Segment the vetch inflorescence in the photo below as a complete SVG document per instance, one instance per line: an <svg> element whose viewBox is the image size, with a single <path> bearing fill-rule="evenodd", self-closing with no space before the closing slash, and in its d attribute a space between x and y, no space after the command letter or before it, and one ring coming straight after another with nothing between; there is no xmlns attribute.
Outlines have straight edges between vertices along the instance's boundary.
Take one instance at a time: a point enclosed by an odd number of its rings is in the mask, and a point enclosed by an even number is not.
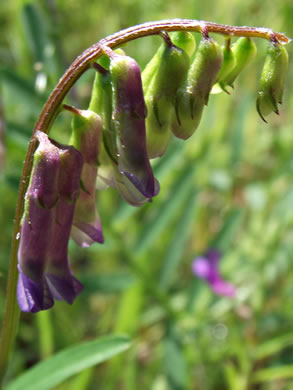
<svg viewBox="0 0 293 390"><path fill-rule="evenodd" d="M50 308L56 299L71 303L82 290L81 284L75 279L70 268L67 248L70 235L79 246L86 247L96 242L103 243L104 237L95 199L96 190L110 186L114 187L128 203L134 206L141 206L159 194L159 184L153 173L150 159L163 156L172 137L188 139L197 128L214 87L229 93L239 75L257 54L253 36L269 39L267 56L261 76L257 98L257 110L263 120L272 112L279 113L278 105L282 102L288 63L288 57L284 43L290 41L286 37L266 29L224 26L206 22L177 20L161 22L165 28L159 28L159 22L138 26L102 40L80 56L60 81L60 91L54 90L36 126L23 173L31 180L21 186L18 213L23 215L16 220L17 234L20 226L20 243L18 253L18 267L20 272L18 284L18 302L23 311L35 312ZM116 46L126 41L151 34L160 34L163 42L142 73L137 62ZM89 109L81 109L62 104L62 98L82 72L92 67L96 73ZM73 114L71 138L68 146L59 144L45 134L62 108ZM215 39L210 37L210 31L225 34L227 40L222 48ZM202 38L197 49L193 35L188 30L201 32ZM234 44L230 43L235 35L240 36ZM22 194L26 194L24 210Z"/></svg>

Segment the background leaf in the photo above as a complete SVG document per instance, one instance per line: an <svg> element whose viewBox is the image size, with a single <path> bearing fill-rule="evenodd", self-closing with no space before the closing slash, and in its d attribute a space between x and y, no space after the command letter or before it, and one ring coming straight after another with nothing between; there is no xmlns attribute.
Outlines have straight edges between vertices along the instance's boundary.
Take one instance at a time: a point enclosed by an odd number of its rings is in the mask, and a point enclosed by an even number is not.
<svg viewBox="0 0 293 390"><path fill-rule="evenodd" d="M119 336L109 336L100 339L76 345L59 352L52 357L36 365L7 386L7 390L21 390L30 388L32 390L48 390L53 388L71 376L80 372L90 367L103 362L120 353L126 350L130 347L130 342L127 337Z"/></svg>

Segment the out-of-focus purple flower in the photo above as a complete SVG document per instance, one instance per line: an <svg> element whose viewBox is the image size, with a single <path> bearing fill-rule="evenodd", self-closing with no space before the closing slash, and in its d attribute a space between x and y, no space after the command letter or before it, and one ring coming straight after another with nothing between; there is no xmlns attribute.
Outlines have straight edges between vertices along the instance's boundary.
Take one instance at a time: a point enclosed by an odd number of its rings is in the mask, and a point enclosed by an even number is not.
<svg viewBox="0 0 293 390"><path fill-rule="evenodd" d="M219 269L219 263L221 255L218 250L210 249L204 256L200 256L195 258L192 263L192 271L195 275L204 280L209 284L211 288L216 294L226 296L231 298L235 296L236 292L236 287L232 284L223 280L220 274Z"/></svg>
<svg viewBox="0 0 293 390"><path fill-rule="evenodd" d="M36 312L53 307L54 299L63 300L72 303L75 297L81 292L82 286L74 277L70 268L67 250L75 203L79 189L80 176L83 160L79 152L72 147L63 146L51 141L46 134L39 132L37 136L39 144L34 156L34 162L30 182L25 199L25 207L21 230L18 258L19 279L17 289L18 302L21 310L25 312Z"/></svg>
<svg viewBox="0 0 293 390"><path fill-rule="evenodd" d="M87 247L95 242L104 243L101 222L96 207L95 192L96 194L96 181L98 169L98 161L100 146L102 126L100 116L89 110L76 110L72 125L72 137L70 142L74 147L80 151L84 159L84 163L81 176L81 185L79 197L77 200L75 209L71 236L76 243L83 247Z"/></svg>

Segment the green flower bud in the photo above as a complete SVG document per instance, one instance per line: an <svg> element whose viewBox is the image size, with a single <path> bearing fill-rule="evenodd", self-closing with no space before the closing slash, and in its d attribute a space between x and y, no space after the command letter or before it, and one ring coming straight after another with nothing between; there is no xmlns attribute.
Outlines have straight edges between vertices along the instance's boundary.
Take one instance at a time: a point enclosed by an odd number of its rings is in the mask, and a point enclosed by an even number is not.
<svg viewBox="0 0 293 390"><path fill-rule="evenodd" d="M169 41L165 46L159 66L152 79L145 97L148 113L146 120L147 148L149 158L161 156L166 151L170 136L170 126L171 116L174 109L175 99L177 90L186 77L190 63L187 53L174 45Z"/></svg>
<svg viewBox="0 0 293 390"><path fill-rule="evenodd" d="M157 70L159 69L163 54L164 54L166 46L165 42L160 45L157 51L149 62L144 69L141 76L142 78L142 82L144 93L146 93ZM171 40L173 44L187 53L190 58L195 51L196 45L195 39L191 33L183 31L179 31L172 34Z"/></svg>
<svg viewBox="0 0 293 390"><path fill-rule="evenodd" d="M232 46L231 50L234 56L235 60L235 64L231 71L225 74L227 75L221 77L221 79L219 83L223 90L227 86L233 87L233 83L240 73L244 68L246 66L250 63L255 56L256 52L256 47L254 43L251 39L246 37L241 37L243 38L238 39L236 43Z"/></svg>
<svg viewBox="0 0 293 390"><path fill-rule="evenodd" d="M223 55L223 62L217 77L217 81L224 79L232 70L235 66L236 61L235 58L234 51L231 50L230 44L230 40L229 38L226 45L222 47Z"/></svg>
<svg viewBox="0 0 293 390"><path fill-rule="evenodd" d="M172 32L171 37L172 43L187 53L189 57L193 57L192 56L195 51L196 47L196 42L193 36L190 32L184 31L177 31L173 33Z"/></svg>
<svg viewBox="0 0 293 390"><path fill-rule="evenodd" d="M112 118L112 80L111 76L109 72L110 63L110 59L107 55L103 55L100 60L98 64L93 64L97 71L95 77L91 98L89 106L89 110L91 110L99 114L102 120L103 134L103 140L107 151L113 160L116 161L117 157L116 138ZM115 49L115 53L120 55L125 56L125 52L121 48Z"/></svg>
<svg viewBox="0 0 293 390"><path fill-rule="evenodd" d="M236 60L235 62L235 57L234 53L231 49L230 43L231 39L229 37L226 41L226 45L222 46L223 56L223 62L219 72L216 80L216 84L213 87L211 93L214 94L218 93L223 92L223 90L219 83L219 82L227 76L232 70L235 66ZM229 93L226 89L225 92Z"/></svg>
<svg viewBox="0 0 293 390"><path fill-rule="evenodd" d="M186 139L192 135L196 129L200 121L204 105L207 105L210 92L213 85L214 84L223 61L223 57L221 47L214 40L205 37L201 40L193 62L189 70L185 85L177 91L175 106L176 115L173 115L171 128L174 135L179 138Z"/></svg>
<svg viewBox="0 0 293 390"><path fill-rule="evenodd" d="M185 88L180 88L177 93L175 105L175 114L172 119L171 126L172 133L178 138L185 140L189 138L194 133L198 126L200 122L202 114L205 104L201 99L194 99L193 95L188 92Z"/></svg>
<svg viewBox="0 0 293 390"><path fill-rule="evenodd" d="M269 42L265 63L261 75L258 95L256 104L257 110L262 119L266 122L264 116L266 116L272 112L279 114L278 105L282 103L282 97L284 89L288 66L288 54L285 47L280 43L275 41Z"/></svg>
<svg viewBox="0 0 293 390"><path fill-rule="evenodd" d="M165 48L165 44L163 43L158 49L157 51L145 67L141 74L142 84L144 93L147 93L148 88L150 85L153 77L160 64L161 58L163 54Z"/></svg>

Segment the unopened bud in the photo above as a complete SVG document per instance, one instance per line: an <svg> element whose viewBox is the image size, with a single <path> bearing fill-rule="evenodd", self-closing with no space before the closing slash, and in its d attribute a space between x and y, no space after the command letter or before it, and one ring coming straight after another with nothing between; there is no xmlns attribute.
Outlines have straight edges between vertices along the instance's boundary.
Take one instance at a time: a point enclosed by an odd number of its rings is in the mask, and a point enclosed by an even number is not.
<svg viewBox="0 0 293 390"><path fill-rule="evenodd" d="M150 158L161 156L166 151L170 136L170 128L171 116L174 110L176 92L186 77L190 62L189 58L185 51L173 45L170 40L165 46L159 66L152 79L145 98L148 111L148 115L146 119L147 145L148 154Z"/></svg>
<svg viewBox="0 0 293 390"><path fill-rule="evenodd" d="M264 116L266 116L272 112L279 113L278 104L282 104L282 98L287 74L288 64L288 54L284 45L275 41L270 41L268 48L265 63L261 74L260 83L256 105L258 113L266 123Z"/></svg>
<svg viewBox="0 0 293 390"><path fill-rule="evenodd" d="M173 116L171 129L174 135L179 138L186 139L192 135L196 129L200 121L204 105L207 105L210 92L212 87L215 82L223 60L222 50L216 41L206 37L201 40L193 62L190 67L185 85L178 90L175 103L176 115Z"/></svg>
<svg viewBox="0 0 293 390"><path fill-rule="evenodd" d="M165 51L165 47L166 43L164 41L160 46L154 55L149 62L145 67L142 73L142 81L144 93L147 93L148 89L155 74L159 68L161 63L162 57ZM171 36L171 40L173 44L187 53L190 58L195 51L196 45L195 39L191 33L184 31L174 32Z"/></svg>
<svg viewBox="0 0 293 390"><path fill-rule="evenodd" d="M251 38L243 37L238 39L236 43L231 48L235 60L235 64L231 71L222 76L219 82L220 86L225 90L225 87L228 86L233 87L233 83L240 73L252 60L255 56L256 52L256 48L255 44Z"/></svg>
<svg viewBox="0 0 293 390"><path fill-rule="evenodd" d="M190 32L184 31L177 31L171 34L171 39L173 44L181 49L186 52L189 57L191 58L195 51L196 47L196 42L193 36Z"/></svg>
<svg viewBox="0 0 293 390"><path fill-rule="evenodd" d="M213 87L211 93L218 93L223 92L223 87L225 86L220 87L221 80L223 80L232 70L235 66L235 56L233 50L231 50L230 42L231 40L229 37L226 41L226 45L222 47L223 55L223 62L219 72L217 76L216 83ZM225 92L229 93L226 89Z"/></svg>

